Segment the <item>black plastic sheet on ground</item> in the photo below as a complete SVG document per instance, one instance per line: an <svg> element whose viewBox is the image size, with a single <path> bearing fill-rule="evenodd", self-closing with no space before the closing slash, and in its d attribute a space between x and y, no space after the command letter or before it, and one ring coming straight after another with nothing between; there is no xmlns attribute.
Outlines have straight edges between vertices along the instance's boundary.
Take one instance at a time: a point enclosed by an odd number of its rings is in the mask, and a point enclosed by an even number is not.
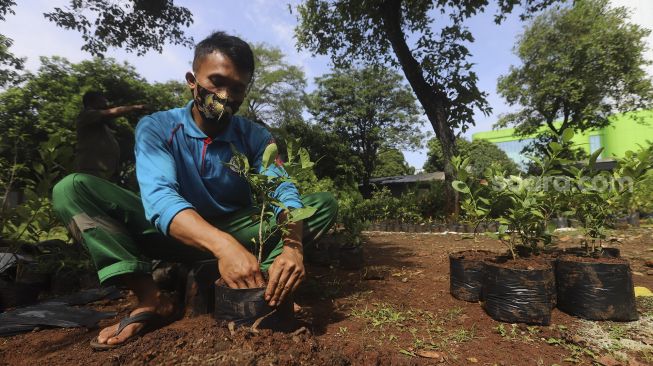
<svg viewBox="0 0 653 366"><path fill-rule="evenodd" d="M39 327L79 327L94 328L100 320L116 316L114 312L100 312L87 308L71 306L85 304L102 299L112 300L122 296L119 290L114 287L106 287L108 288L91 289L47 301L40 304L18 308L0 314L0 336L8 336L32 330Z"/></svg>
<svg viewBox="0 0 653 366"><path fill-rule="evenodd" d="M512 323L522 323L544 325L550 324L552 304L556 288L553 268L537 269L530 270L522 269L505 268L493 263L486 263L482 294L485 311L495 320Z"/></svg>
<svg viewBox="0 0 653 366"><path fill-rule="evenodd" d="M100 312L86 308L80 308L58 304L40 304L13 310L0 314L0 336L12 335L17 333L31 330L41 326L50 327L63 327L65 328L78 327L95 328L100 320L112 317L116 315L115 313L105 312Z"/></svg>
<svg viewBox="0 0 653 366"><path fill-rule="evenodd" d="M591 320L633 321L638 319L633 286L632 274L628 263L615 263L583 262L572 259L559 259L556 268L556 273L558 297L558 308L567 313Z"/></svg>

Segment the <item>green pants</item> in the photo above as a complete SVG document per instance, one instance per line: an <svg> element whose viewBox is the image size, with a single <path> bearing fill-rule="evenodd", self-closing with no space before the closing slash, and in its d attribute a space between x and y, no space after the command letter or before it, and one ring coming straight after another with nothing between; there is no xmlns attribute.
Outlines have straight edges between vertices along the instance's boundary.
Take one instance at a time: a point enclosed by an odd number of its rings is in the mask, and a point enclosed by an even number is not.
<svg viewBox="0 0 653 366"><path fill-rule="evenodd" d="M55 211L75 239L86 245L97 269L100 281L104 282L116 276L131 273L150 273L152 258L172 262L192 262L214 258L211 253L186 245L170 237L160 234L150 222L146 220L141 200L138 195L105 180L88 174L74 173L66 177L56 184L53 190L53 206ZM305 251L313 249L312 243L333 225L337 212L337 203L330 193L317 193L302 197L303 205L316 207L317 211L313 216L303 221L303 242ZM215 227L230 234L249 250L253 252L252 238L258 238L259 222L252 220L252 215L259 211L255 206L226 215L207 219ZM264 257L261 267L265 271L283 250L283 243L279 234L267 240L264 245ZM265 224L267 228L272 228L277 224L273 218Z"/></svg>

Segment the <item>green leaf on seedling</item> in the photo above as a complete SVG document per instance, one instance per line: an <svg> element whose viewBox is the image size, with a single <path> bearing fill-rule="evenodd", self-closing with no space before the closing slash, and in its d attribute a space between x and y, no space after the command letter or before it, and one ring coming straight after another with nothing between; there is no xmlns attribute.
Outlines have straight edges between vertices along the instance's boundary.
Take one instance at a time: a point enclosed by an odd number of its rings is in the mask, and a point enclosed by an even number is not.
<svg viewBox="0 0 653 366"><path fill-rule="evenodd" d="M551 149L553 153L558 152L562 150L562 145L559 143L554 141L550 143L549 146Z"/></svg>
<svg viewBox="0 0 653 366"><path fill-rule="evenodd" d="M262 165L263 169L265 169L273 163L276 158L278 154L278 149L276 143L273 143L268 145L264 151L262 161Z"/></svg>
<svg viewBox="0 0 653 366"><path fill-rule="evenodd" d="M294 209L290 211L291 215L289 220L292 222L300 221L308 218L314 215L317 209L316 207L307 206L307 207L300 208Z"/></svg>
<svg viewBox="0 0 653 366"><path fill-rule="evenodd" d="M562 136L562 141L565 142L569 142L574 136L574 130L571 128L567 128L563 131Z"/></svg>
<svg viewBox="0 0 653 366"><path fill-rule="evenodd" d="M302 169L308 169L313 167L314 163L310 161L310 156L306 148L300 148L299 151L300 161Z"/></svg>
<svg viewBox="0 0 653 366"><path fill-rule="evenodd" d="M452 182L452 187L457 191L463 193L469 194L471 193L470 189L465 182L464 182L457 180Z"/></svg>
<svg viewBox="0 0 653 366"><path fill-rule="evenodd" d="M478 197L478 200L484 204L486 205L490 205L490 203L489 199L488 199L484 197Z"/></svg>
<svg viewBox="0 0 653 366"><path fill-rule="evenodd" d="M289 139L286 144L286 151L288 159L288 162L292 162L294 160L295 154L295 141L291 139Z"/></svg>

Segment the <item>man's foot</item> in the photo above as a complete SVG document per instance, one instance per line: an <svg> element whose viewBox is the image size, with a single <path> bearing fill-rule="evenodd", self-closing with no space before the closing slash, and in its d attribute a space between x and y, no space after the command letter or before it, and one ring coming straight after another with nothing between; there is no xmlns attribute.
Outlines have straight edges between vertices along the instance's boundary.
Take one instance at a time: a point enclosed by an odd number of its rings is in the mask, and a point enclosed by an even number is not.
<svg viewBox="0 0 653 366"><path fill-rule="evenodd" d="M158 294L145 303L141 303L130 313L129 317L132 318L139 314L149 312L154 314L147 319L152 319L158 324L152 324L162 326L161 320L164 320L163 323L169 323L175 320L175 307L171 299L164 295ZM97 338L96 342L91 343L99 346L97 348L103 348L102 345L106 345L109 348L121 345L140 335L147 321L143 320L142 322L134 322L124 327L121 331L117 333L120 323L102 329Z"/></svg>

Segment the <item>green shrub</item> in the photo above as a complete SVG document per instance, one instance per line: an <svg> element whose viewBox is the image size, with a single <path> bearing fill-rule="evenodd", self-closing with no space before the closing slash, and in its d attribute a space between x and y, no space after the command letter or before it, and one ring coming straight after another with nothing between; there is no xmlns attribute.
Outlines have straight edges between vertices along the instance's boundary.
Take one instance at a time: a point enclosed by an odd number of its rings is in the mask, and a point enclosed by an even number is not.
<svg viewBox="0 0 653 366"><path fill-rule="evenodd" d="M53 212L51 202L51 192L53 185L70 171L73 151L72 145L68 140L68 133L55 133L50 135L49 139L38 146L39 161L33 162L30 170L16 163L10 165L4 162L3 171L11 172L7 181L2 181L4 193L4 197L0 211L0 234L2 239L14 244L24 241L37 242L55 237L62 237L65 231ZM22 189L25 201L13 208L9 207L6 201L7 194L15 189ZM35 179L22 174L28 170ZM21 182L23 186L17 186L15 182Z"/></svg>

